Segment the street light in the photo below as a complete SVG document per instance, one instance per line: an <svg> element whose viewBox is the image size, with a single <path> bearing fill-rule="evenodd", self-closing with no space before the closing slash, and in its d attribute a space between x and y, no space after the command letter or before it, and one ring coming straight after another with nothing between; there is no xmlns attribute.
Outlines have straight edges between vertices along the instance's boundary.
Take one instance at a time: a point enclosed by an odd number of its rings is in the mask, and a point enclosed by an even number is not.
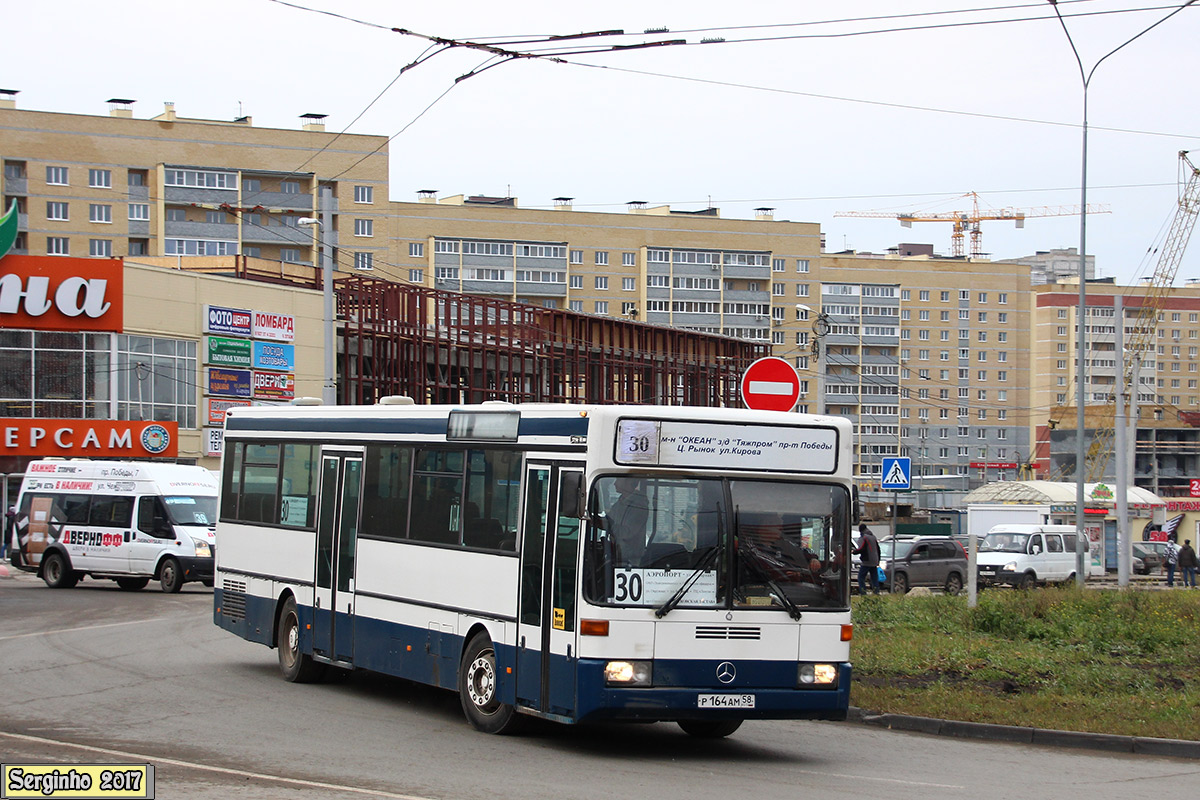
<svg viewBox="0 0 1200 800"><path fill-rule="evenodd" d="M299 226L320 226L325 229L319 233L320 243L323 296L323 340L324 362L322 392L322 403L328 405L337 404L335 366L334 307L333 297L332 262L328 241L330 217L330 187L321 186L320 207L321 218L302 217L297 220Z"/></svg>
<svg viewBox="0 0 1200 800"><path fill-rule="evenodd" d="M1086 449L1084 444L1085 428L1085 380L1086 266L1087 177L1088 89L1096 70L1106 59L1195 2L1190 0L1113 49L1097 60L1090 70L1085 69L1081 58L1055 0L1048 0L1052 6L1076 58L1083 89L1080 229L1078 310L1077 315L1077 359L1076 496L1077 559L1076 584L1082 589L1086 576L1086 545L1084 522L1085 498L1085 473Z"/></svg>

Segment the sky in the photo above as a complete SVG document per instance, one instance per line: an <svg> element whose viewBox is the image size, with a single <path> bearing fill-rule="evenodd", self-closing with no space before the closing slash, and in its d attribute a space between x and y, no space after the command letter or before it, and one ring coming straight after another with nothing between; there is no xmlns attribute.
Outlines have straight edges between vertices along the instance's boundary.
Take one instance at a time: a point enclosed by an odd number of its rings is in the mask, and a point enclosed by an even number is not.
<svg viewBox="0 0 1200 800"><path fill-rule="evenodd" d="M753 218L757 207L773 207L776 219L820 223L829 251L883 252L899 243L924 242L949 255L951 224L925 221L903 229L892 214L971 211L974 191L983 211L1030 210L1023 230L1006 221L983 221L983 250L995 259L1080 244L1080 216L1067 214L1081 203L1084 78L1051 3L1016 0L668 1L653 2L317 0L89 1L24 4L17 18L22 35L5 37L0 87L17 90L20 109L106 115L110 96L135 99L134 116L152 118L170 100L182 117L221 119L252 115L256 127L297 128L303 113L324 113L329 131L395 136L390 143L391 200L415 200L417 191L516 197L522 207L550 207L557 196L573 197L575 210L622 212L633 199L689 211L716 205L725 218ZM1184 0L1058 0L1088 82L1087 202L1108 210L1087 216L1087 250L1096 257L1098 275L1129 284L1155 271L1158 247L1176 211L1180 151L1200 146L1196 75L1200 73L1200 2L1110 55L1105 55L1183 4ZM517 53L572 50L557 62L544 58L496 58L475 48L434 46L424 37L495 44ZM1200 275L1199 242L1182 259L1176 284ZM546 37L613 30L626 34L546 43ZM685 44L612 49L616 46L679 40ZM874 212L882 218L840 218L838 212Z"/></svg>

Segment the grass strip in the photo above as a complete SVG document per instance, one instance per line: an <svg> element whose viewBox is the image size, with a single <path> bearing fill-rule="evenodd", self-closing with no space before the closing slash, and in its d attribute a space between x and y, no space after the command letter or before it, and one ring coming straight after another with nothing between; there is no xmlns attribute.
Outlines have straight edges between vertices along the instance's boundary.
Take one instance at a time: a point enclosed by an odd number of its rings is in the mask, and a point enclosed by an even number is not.
<svg viewBox="0 0 1200 800"><path fill-rule="evenodd" d="M850 702L864 709L958 720L1090 732L1200 740L1200 591L1082 590L1072 587L1028 590L992 590L980 594L976 608L968 609L965 596L859 596L854 598L853 683Z"/></svg>

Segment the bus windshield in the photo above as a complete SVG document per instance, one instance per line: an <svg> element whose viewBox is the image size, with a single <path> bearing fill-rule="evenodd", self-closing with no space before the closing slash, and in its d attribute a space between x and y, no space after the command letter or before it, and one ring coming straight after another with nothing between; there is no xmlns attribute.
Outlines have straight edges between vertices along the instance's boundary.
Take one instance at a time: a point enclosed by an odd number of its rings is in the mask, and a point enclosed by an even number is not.
<svg viewBox="0 0 1200 800"><path fill-rule="evenodd" d="M171 522L177 525L215 525L217 518L216 514L217 500L216 496L201 496L171 495L163 497Z"/></svg>
<svg viewBox="0 0 1200 800"><path fill-rule="evenodd" d="M1029 538L1029 534L999 533L986 535L984 542L987 550L1000 552L1019 553L1025 553Z"/></svg>
<svg viewBox="0 0 1200 800"><path fill-rule="evenodd" d="M591 534L585 554L585 597L593 604L660 608L683 590L671 608L845 608L848 583L842 565L848 548L850 500L845 488L830 485L733 479L620 475L597 478L590 498Z"/></svg>

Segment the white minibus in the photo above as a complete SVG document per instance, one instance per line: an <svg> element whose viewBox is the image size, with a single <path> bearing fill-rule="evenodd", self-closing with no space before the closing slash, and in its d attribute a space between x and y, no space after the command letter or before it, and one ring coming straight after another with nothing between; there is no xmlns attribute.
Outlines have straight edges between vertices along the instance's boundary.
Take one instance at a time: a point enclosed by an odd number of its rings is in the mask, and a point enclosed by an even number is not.
<svg viewBox="0 0 1200 800"><path fill-rule="evenodd" d="M211 471L200 467L161 463L76 460L33 461L26 470L16 508L12 562L17 568L38 574L51 588L69 588L85 576L115 580L123 590L139 590L156 578L165 593L178 592L185 581L199 581L210 587L213 581L213 551L218 485Z"/></svg>

